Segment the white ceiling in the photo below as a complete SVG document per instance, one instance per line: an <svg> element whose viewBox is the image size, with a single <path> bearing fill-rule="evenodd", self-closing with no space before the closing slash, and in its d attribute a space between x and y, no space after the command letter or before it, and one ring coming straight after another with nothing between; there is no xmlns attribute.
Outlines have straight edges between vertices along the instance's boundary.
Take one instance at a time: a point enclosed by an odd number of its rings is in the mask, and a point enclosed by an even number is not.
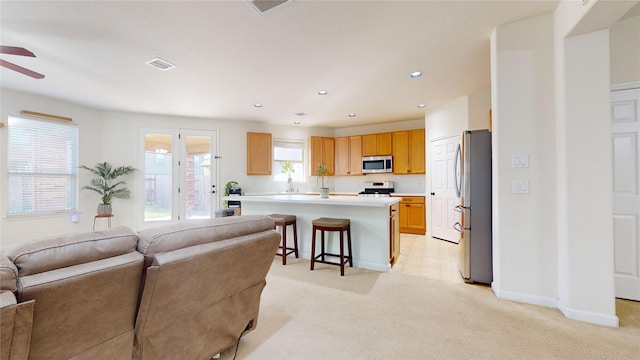
<svg viewBox="0 0 640 360"><path fill-rule="evenodd" d="M36 54L36 59L3 54L2 58L46 75L44 79L36 80L3 68L0 72L1 87L59 98L99 109L232 120L252 120L280 124L292 124L298 120L302 126L343 127L424 118L425 110L417 107L421 102L432 108L464 95L490 89L489 34L497 25L552 11L559 1L312 1L294 0L262 13L245 0L223 1L4 1L0 4L1 45L24 47ZM163 72L145 64L157 56L176 65L175 69ZM416 69L425 73L420 79L411 79L408 74ZM327 90L329 95L317 96L317 90ZM254 108L253 103L263 103L263 108Z"/></svg>

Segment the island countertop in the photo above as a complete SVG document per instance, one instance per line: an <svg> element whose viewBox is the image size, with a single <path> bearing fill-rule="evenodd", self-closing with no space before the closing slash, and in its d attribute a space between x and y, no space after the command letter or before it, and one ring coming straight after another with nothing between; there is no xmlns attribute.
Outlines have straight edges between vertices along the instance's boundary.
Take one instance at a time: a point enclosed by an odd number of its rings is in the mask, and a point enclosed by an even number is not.
<svg viewBox="0 0 640 360"><path fill-rule="evenodd" d="M276 195L255 195L223 197L223 200L236 200L245 203L253 202L260 203L293 203L323 205L352 206L381 207L387 207L401 201L396 197L369 197L347 196L332 195L327 198L321 198L317 195L291 194L278 194Z"/></svg>
<svg viewBox="0 0 640 360"><path fill-rule="evenodd" d="M398 228L397 220L398 208L401 197L365 197L338 195L331 195L327 198L322 198L317 194L267 194L261 195L223 197L223 200L235 200L241 202L241 213L247 215L291 214L296 216L298 235L298 243L300 257L310 260L313 219L324 217L350 219L353 253L353 266L378 271L389 271L391 267L391 257L392 239L399 239L399 234L395 235L394 229ZM327 251L335 254L339 252L337 238L339 232L327 232ZM293 232L292 227L286 227L285 231L289 232L288 239L293 239Z"/></svg>

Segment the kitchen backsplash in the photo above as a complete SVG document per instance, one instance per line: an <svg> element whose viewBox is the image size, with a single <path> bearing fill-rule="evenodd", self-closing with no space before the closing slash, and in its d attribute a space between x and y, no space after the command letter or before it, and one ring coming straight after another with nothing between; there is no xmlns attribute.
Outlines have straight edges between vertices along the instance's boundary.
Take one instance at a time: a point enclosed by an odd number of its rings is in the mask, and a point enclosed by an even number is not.
<svg viewBox="0 0 640 360"><path fill-rule="evenodd" d="M395 192L409 194L425 194L426 188L425 184L426 178L425 174L413 175L371 174L360 176L330 176L325 179L326 184L328 185L332 192L345 193L358 193L363 190L365 186L365 182L372 181L395 181ZM274 182L270 176L249 176L241 180L239 185L245 194L273 193L284 192L287 186L286 182ZM292 184L294 190L301 193L308 192L318 192L318 187L315 176L309 176L306 182L298 182L294 181Z"/></svg>

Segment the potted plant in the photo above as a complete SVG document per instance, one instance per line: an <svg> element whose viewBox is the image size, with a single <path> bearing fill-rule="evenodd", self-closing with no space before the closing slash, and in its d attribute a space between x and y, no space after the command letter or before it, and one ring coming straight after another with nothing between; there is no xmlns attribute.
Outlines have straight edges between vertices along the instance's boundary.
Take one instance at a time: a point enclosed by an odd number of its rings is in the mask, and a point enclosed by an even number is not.
<svg viewBox="0 0 640 360"><path fill-rule="evenodd" d="M130 198L130 191L126 186L126 182L122 181L115 181L120 177L134 172L136 169L130 166L113 167L107 162L97 163L95 167L91 168L83 165L79 167L89 171L96 176L91 181L91 185L87 185L80 188L97 192L101 197L102 203L98 205L97 216L112 215L112 210L111 202L113 198L117 198L126 199Z"/></svg>
<svg viewBox="0 0 640 360"><path fill-rule="evenodd" d="M329 196L329 188L325 186L325 181L324 183L325 178L329 173L329 168L320 162L317 166L317 180L320 186L320 197L323 198L328 198Z"/></svg>
<svg viewBox="0 0 640 360"><path fill-rule="evenodd" d="M239 183L237 182L238 181L232 180L228 182L227 182L225 186L224 195L225 197L230 195L229 194L231 189L232 188L236 187ZM228 208L228 201L224 201L224 208Z"/></svg>
<svg viewBox="0 0 640 360"><path fill-rule="evenodd" d="M282 168L281 173L285 173L288 174L287 187L286 192L293 192L292 181L291 173L295 173L295 169L291 163L292 162L286 161L281 163Z"/></svg>

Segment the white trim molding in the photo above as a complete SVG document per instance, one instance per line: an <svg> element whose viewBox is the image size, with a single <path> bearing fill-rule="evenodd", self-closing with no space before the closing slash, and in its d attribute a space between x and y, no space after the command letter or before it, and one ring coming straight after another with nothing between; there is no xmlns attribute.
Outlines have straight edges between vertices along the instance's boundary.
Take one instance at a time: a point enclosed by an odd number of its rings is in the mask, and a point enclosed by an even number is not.
<svg viewBox="0 0 640 360"><path fill-rule="evenodd" d="M617 316L591 312L582 310L568 308L559 300L557 307L562 313L567 318L584 322L612 327L619 327L619 319Z"/></svg>
<svg viewBox="0 0 640 360"><path fill-rule="evenodd" d="M637 82L632 82L616 84L611 85L611 91L616 91L633 89L640 88L640 81L635 81Z"/></svg>

